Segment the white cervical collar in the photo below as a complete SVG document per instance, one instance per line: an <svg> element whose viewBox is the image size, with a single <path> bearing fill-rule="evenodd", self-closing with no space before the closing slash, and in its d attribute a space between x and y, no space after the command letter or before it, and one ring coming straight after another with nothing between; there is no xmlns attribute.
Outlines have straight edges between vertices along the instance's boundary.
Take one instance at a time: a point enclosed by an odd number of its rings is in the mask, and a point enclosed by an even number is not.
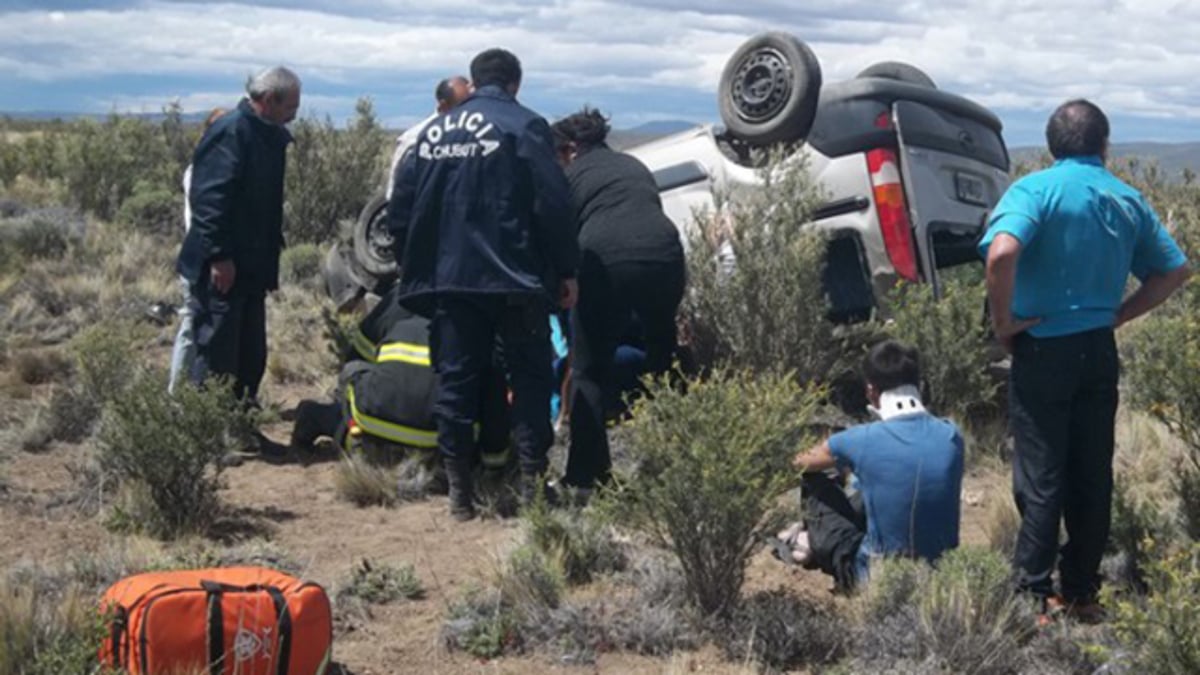
<svg viewBox="0 0 1200 675"><path fill-rule="evenodd" d="M870 413L881 420L887 420L895 417L926 412L921 400L919 388L911 385L905 385L883 392L880 397L880 404L878 408L868 404L867 408Z"/></svg>

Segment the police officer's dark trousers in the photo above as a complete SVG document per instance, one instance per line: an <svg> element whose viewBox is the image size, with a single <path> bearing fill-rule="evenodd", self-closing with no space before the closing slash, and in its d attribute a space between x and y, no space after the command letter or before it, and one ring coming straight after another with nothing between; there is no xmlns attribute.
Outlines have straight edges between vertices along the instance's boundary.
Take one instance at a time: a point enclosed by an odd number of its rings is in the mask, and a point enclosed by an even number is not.
<svg viewBox="0 0 1200 675"><path fill-rule="evenodd" d="M527 477L545 472L552 433L549 417L551 390L553 386L548 301L537 295L462 294L441 296L438 300L431 328L431 347L434 365L439 377L435 409L438 431L439 449L446 461L448 470L467 468L475 449L475 424L480 421L481 400L498 338L502 346L505 366L513 396L511 420L520 469Z"/></svg>
<svg viewBox="0 0 1200 675"><path fill-rule="evenodd" d="M1118 403L1118 356L1111 328L1058 337L1037 338L1024 334L1015 337L1010 382L1010 423L1015 443L1013 489L1022 520L1014 555L1019 589L1044 597L1053 594L1052 577L1057 557L1062 596L1069 602L1092 602L1101 585L1098 570L1109 534L1113 475L1114 421ZM1059 551L1059 520L1064 522L1068 541Z"/></svg>
<svg viewBox="0 0 1200 675"><path fill-rule="evenodd" d="M193 313L194 329L197 352L190 374L190 379L197 384L212 376L224 376L229 378L239 399L248 404L257 401L259 387L265 370L267 355L265 290L255 287L247 287L237 282L227 295L219 293L211 287L208 278L192 286L191 309Z"/></svg>

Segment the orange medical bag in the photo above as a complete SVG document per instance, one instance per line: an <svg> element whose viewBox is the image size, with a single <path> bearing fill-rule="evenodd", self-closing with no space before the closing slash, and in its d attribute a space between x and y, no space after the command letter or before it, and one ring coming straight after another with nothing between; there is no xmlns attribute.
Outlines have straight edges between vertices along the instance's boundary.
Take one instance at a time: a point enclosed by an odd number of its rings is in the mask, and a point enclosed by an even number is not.
<svg viewBox="0 0 1200 675"><path fill-rule="evenodd" d="M199 671L214 675L322 675L330 663L332 644L332 614L328 597L321 586L261 567L239 567L137 574L117 582L105 592L101 606L109 613L111 630L100 652L102 664L125 668L132 675L148 675Z"/></svg>

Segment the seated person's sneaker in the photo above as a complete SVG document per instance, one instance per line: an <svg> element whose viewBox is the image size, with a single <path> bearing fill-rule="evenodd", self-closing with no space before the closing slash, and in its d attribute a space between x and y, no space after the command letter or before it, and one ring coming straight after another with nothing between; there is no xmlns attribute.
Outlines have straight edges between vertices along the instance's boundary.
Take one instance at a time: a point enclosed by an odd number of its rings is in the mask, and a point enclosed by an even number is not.
<svg viewBox="0 0 1200 675"><path fill-rule="evenodd" d="M804 565L809 561L811 554L807 532L799 531L791 541L792 555L793 560L799 564Z"/></svg>

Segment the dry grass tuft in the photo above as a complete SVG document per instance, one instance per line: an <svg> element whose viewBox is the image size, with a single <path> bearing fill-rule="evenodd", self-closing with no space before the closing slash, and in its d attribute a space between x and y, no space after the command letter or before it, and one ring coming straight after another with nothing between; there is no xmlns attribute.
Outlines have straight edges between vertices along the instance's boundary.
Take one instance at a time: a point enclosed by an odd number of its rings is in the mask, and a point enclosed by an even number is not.
<svg viewBox="0 0 1200 675"><path fill-rule="evenodd" d="M326 390L334 387L338 370L337 361L327 348L324 322L320 308L325 300L313 290L293 285L284 285L267 304L269 344L267 370L270 382L281 384L303 384Z"/></svg>
<svg viewBox="0 0 1200 675"><path fill-rule="evenodd" d="M392 468L373 462L361 452L344 453L335 473L335 489L339 497L360 507L373 506L391 506L398 500L395 472Z"/></svg>
<svg viewBox="0 0 1200 675"><path fill-rule="evenodd" d="M58 349L28 349L19 351L12 356L11 363L12 369L16 376L21 382L31 385L37 385L66 380L72 373L72 364L69 358Z"/></svg>
<svg viewBox="0 0 1200 675"><path fill-rule="evenodd" d="M987 512L983 526L989 548L1003 556L1007 559L1011 558L1015 548L1021 521L1020 515L1010 495L1004 491L998 491L988 499Z"/></svg>

